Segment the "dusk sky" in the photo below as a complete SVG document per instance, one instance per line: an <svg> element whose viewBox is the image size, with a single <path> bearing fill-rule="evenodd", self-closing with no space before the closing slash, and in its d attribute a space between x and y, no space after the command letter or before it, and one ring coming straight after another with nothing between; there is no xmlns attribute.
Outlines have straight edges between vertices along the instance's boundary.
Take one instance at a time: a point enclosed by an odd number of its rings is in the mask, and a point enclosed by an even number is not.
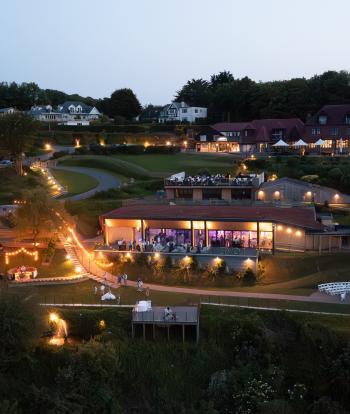
<svg viewBox="0 0 350 414"><path fill-rule="evenodd" d="M11 0L1 3L0 26L0 81L37 82L41 88L50 88L97 98L108 96L113 90L124 87L132 88L142 103L164 104L172 100L175 92L191 78L209 78L211 74L224 70L230 70L235 77L248 76L257 81L284 79L301 76L309 77L329 69L336 70L350 70L350 55L349 50L350 28L349 22L350 0L263 0L177 0L173 1L159 0L62 0L55 2L39 0Z"/></svg>

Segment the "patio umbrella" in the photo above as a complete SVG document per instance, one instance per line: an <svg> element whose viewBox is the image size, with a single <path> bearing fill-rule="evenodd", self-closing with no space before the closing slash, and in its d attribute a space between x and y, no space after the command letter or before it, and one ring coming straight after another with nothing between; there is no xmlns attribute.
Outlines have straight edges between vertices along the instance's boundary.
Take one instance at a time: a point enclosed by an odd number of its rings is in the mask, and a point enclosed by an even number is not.
<svg viewBox="0 0 350 414"><path fill-rule="evenodd" d="M300 139L292 145L295 147L307 146L308 144L301 139Z"/></svg>
<svg viewBox="0 0 350 414"><path fill-rule="evenodd" d="M272 145L274 147L289 147L289 145L281 139L278 142Z"/></svg>
<svg viewBox="0 0 350 414"><path fill-rule="evenodd" d="M325 144L325 141L321 139L319 139L315 142L315 146L321 146Z"/></svg>

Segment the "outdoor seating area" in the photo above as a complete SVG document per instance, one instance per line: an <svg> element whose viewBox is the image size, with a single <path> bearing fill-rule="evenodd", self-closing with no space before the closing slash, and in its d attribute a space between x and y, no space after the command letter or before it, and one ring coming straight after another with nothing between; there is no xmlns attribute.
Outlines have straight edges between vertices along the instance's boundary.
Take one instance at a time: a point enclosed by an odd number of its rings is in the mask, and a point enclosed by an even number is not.
<svg viewBox="0 0 350 414"><path fill-rule="evenodd" d="M258 176L255 174L240 174L236 177L232 177L232 176L228 174L202 175L191 175L186 177L184 173L176 174L165 180L165 185L170 186L253 186L253 180Z"/></svg>
<svg viewBox="0 0 350 414"><path fill-rule="evenodd" d="M346 298L346 294L350 292L350 282L335 282L333 283L328 283L320 284L318 285L318 289L319 291L327 294L332 296L336 295L340 295L341 302L342 300L343 302Z"/></svg>
<svg viewBox="0 0 350 414"><path fill-rule="evenodd" d="M37 268L22 265L14 268L9 269L7 273L8 277L9 280L13 281L34 279L37 277L38 273Z"/></svg>

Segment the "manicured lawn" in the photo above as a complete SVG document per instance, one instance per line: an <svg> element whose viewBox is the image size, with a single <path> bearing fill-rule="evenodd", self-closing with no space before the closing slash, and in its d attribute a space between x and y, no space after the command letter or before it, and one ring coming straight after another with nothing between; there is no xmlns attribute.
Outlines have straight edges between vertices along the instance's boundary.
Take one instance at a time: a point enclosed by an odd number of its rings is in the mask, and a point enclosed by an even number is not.
<svg viewBox="0 0 350 414"><path fill-rule="evenodd" d="M59 170L51 170L53 175L58 181L62 185L68 188L68 195L80 194L81 193L86 192L94 188L98 185L98 181L94 178L85 174L74 172Z"/></svg>
<svg viewBox="0 0 350 414"><path fill-rule="evenodd" d="M66 259L66 254L65 250L61 249L56 249L54 256L49 266L43 266L42 262L44 255L44 251L42 250L39 251L39 259L37 262L30 256L22 254L15 256L10 258L10 263L6 267L4 256L0 256L0 272L5 273L8 269L19 266L23 265L28 266L35 266L38 270L38 278L56 277L61 276L66 276L74 274L74 267L70 261Z"/></svg>
<svg viewBox="0 0 350 414"><path fill-rule="evenodd" d="M141 166L149 171L158 172L172 173L184 171L187 173L197 173L201 170L207 170L213 173L224 173L229 172L234 173L236 169L233 164L234 157L224 154L219 155L211 154L183 153L176 154L155 154L133 155L114 155L113 158L120 159Z"/></svg>
<svg viewBox="0 0 350 414"><path fill-rule="evenodd" d="M148 177L157 177L166 176L172 173L177 172L185 171L190 174L205 170L214 173L224 173L229 172L233 174L237 171L234 163L235 157L224 154L218 155L213 154L179 153L177 154L152 154L130 155L96 156L76 156L71 159L63 161L61 165L89 167L104 169L121 175L125 177L132 177L136 179L144 179Z"/></svg>

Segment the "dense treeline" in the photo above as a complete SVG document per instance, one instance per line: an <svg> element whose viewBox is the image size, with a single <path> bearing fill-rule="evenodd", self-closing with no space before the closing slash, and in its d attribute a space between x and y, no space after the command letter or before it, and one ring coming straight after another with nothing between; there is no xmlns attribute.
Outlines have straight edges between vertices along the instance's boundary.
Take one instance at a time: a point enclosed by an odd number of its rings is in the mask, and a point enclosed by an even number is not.
<svg viewBox="0 0 350 414"><path fill-rule="evenodd" d="M14 82L10 83L2 82L0 84L0 108L9 107L14 107L20 110L28 110L35 104L45 104L55 106L69 100L77 100L93 106L95 101L92 97L82 97L77 94L70 95L60 91L48 89L42 89L34 82L18 84Z"/></svg>
<svg viewBox="0 0 350 414"><path fill-rule="evenodd" d="M157 342L130 339L130 310L59 310L60 315L68 322L70 334L78 341L63 348L50 348L40 335L48 326L38 324L39 307L31 308L27 302L13 299L12 295L2 295L0 303L0 413L57 414L71 413L172 414L176 413L201 414L219 414L223 413L242 414L346 414L350 405L350 351L348 339L323 325L336 323L341 333L348 323L340 318L320 318L272 312L257 312L201 308L201 340L199 346L190 343L183 345L178 341L167 342L159 331ZM43 312L40 319L43 323L48 315Z"/></svg>
<svg viewBox="0 0 350 414"><path fill-rule="evenodd" d="M239 78L234 78L231 73L225 71L211 77L209 81L201 79L193 79L187 82L176 94L176 100L185 102L192 105L208 107L209 121L248 121L253 119L293 117L299 117L303 120L326 104L335 104L350 103L350 73L345 71L327 71L320 75L316 75L308 79L304 78L296 78L288 80L267 82L256 82L247 77Z"/></svg>
<svg viewBox="0 0 350 414"><path fill-rule="evenodd" d="M198 79L193 79L187 82L175 95L175 100L183 101L191 105L208 107L209 122L218 121L248 121L254 119L268 118L299 117L303 120L326 104L335 104L350 103L350 73L345 71L328 71L310 78L296 78L288 80L264 82L256 82L247 77L236 78L227 70L211 76L210 80ZM82 97L76 94L70 95L60 91L48 89L42 89L34 83L24 83L20 84L2 82L0 86L0 107L15 107L19 109L29 109L34 103L56 105L67 100L78 100L88 104L93 105L120 124L134 119L143 109L134 92L128 88L117 89L108 98L96 99L89 97Z"/></svg>

